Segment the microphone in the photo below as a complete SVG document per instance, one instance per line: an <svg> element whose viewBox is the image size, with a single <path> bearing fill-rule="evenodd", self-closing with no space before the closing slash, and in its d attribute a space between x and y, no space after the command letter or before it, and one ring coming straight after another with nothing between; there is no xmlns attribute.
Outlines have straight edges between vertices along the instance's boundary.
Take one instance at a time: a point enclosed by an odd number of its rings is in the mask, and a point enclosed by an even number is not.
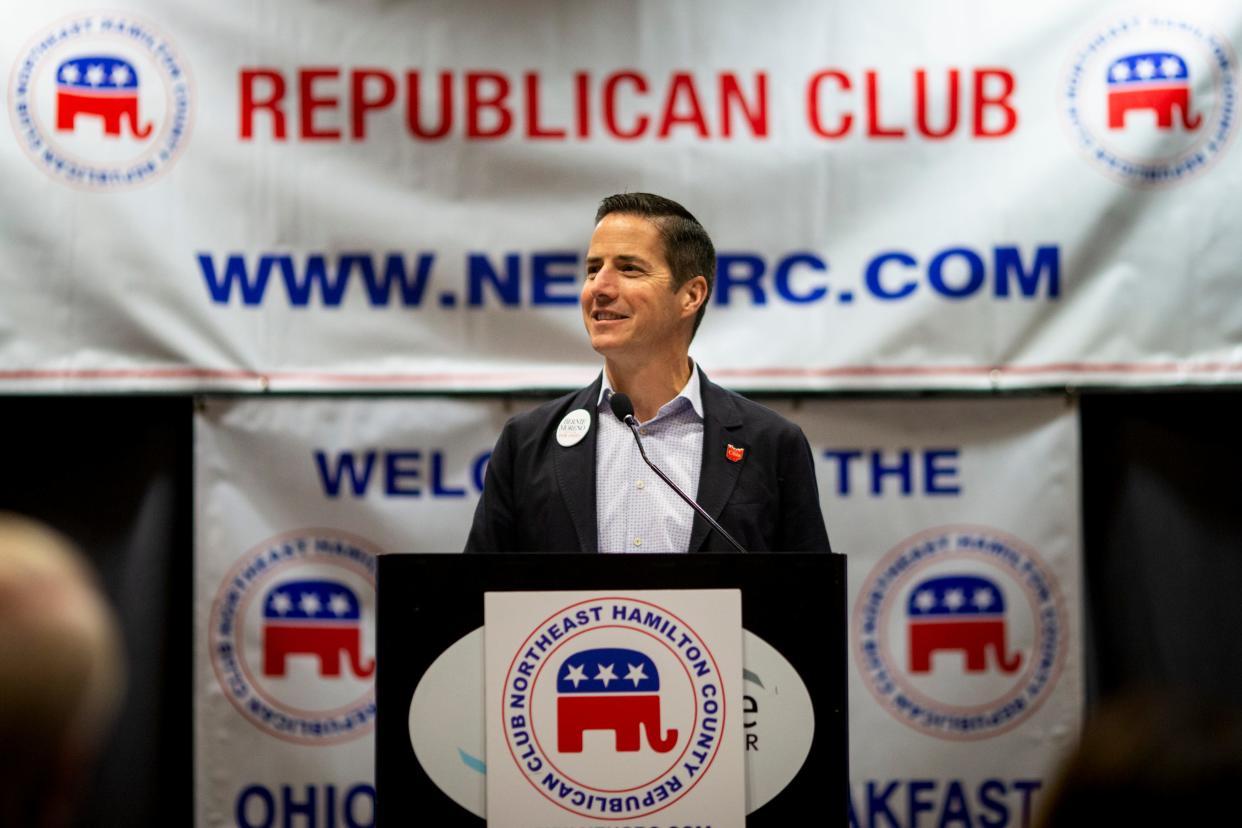
<svg viewBox="0 0 1242 828"><path fill-rule="evenodd" d="M630 428L645 463L685 502L740 553L746 553L745 549L694 500L683 491L660 469L647 456L641 440L632 402L625 393L613 393L609 403L612 411L619 420Z"/></svg>

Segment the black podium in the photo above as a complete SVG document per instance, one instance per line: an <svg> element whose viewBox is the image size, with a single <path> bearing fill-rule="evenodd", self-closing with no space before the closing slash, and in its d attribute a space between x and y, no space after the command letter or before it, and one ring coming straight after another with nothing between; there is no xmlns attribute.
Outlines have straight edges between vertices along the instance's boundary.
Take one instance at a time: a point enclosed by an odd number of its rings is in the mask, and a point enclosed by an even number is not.
<svg viewBox="0 0 1242 828"><path fill-rule="evenodd" d="M492 591L699 589L740 588L743 628L778 651L804 684L814 712L814 728L804 762L784 788L747 817L746 826L802 825L813 814L818 825L845 825L848 813L845 556L825 554L565 555L508 555L412 554L383 556L379 559L376 772L378 825L483 825L485 821L445 792L443 771L434 770L439 786L418 758L411 736L415 693L428 669L451 648L480 672L461 680L480 682L482 657L480 630L484 622L484 593ZM763 761L763 751L779 751L782 746L759 739L766 705L757 698L764 678L749 674L743 721L747 732L748 761ZM472 773L480 790L486 777L480 750L449 743L440 750L469 787ZM477 713L458 698L442 695L444 720L470 721ZM453 678L464 673L458 660Z"/></svg>

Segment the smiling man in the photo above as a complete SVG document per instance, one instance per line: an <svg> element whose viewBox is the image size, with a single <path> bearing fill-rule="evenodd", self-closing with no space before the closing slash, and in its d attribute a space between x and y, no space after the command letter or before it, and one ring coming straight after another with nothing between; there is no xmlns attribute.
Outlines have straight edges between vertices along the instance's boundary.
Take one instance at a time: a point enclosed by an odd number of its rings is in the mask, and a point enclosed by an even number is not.
<svg viewBox="0 0 1242 828"><path fill-rule="evenodd" d="M715 249L703 226L681 205L655 194L629 193L605 197L597 212L580 302L592 347L604 357L604 370L592 385L509 420L495 446L466 546L466 552L669 552L732 551L732 547L645 465L630 431L610 410L611 395L624 392L631 400L648 455L681 489L693 497L748 551L829 551L809 445L798 427L773 412L712 383L689 356L689 346L705 312L715 278Z"/></svg>

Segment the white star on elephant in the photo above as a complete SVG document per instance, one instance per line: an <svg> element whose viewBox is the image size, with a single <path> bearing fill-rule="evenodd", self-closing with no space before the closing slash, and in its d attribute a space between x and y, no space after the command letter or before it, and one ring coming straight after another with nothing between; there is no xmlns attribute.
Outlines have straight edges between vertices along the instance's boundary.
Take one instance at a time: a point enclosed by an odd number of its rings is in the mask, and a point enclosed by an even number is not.
<svg viewBox="0 0 1242 828"><path fill-rule="evenodd" d="M597 674L594 679L602 682L606 689L608 685L608 682L617 678L613 670L613 664L608 665L600 665Z"/></svg>
<svg viewBox="0 0 1242 828"><path fill-rule="evenodd" d="M624 678L633 681L636 688L641 681L648 679L642 665L627 665L628 671Z"/></svg>
<svg viewBox="0 0 1242 828"><path fill-rule="evenodd" d="M1163 76L1167 78L1173 78L1179 76L1182 72L1182 63L1176 58L1171 56L1163 59L1160 65L1160 71Z"/></svg>
<svg viewBox="0 0 1242 828"><path fill-rule="evenodd" d="M572 682L576 689L580 682L586 680L584 667L580 665L568 665L565 680Z"/></svg>
<svg viewBox="0 0 1242 828"><path fill-rule="evenodd" d="M960 589L951 589L946 591L943 600L944 605L950 610L958 610L965 602L965 597Z"/></svg>
<svg viewBox="0 0 1242 828"><path fill-rule="evenodd" d="M272 609L280 615L284 615L292 609L293 604L287 593L282 591L276 593L271 600Z"/></svg>
<svg viewBox="0 0 1242 828"><path fill-rule="evenodd" d="M579 682L585 682L586 678L586 669L580 664L567 664L566 669L565 678L566 682L574 682L574 689L578 689Z"/></svg>
<svg viewBox="0 0 1242 828"><path fill-rule="evenodd" d="M994 597L990 589L980 588L975 591L972 600L973 605L981 610L985 610L993 604Z"/></svg>
<svg viewBox="0 0 1242 828"><path fill-rule="evenodd" d="M299 607L305 615L312 616L318 613L321 608L321 603L318 597L312 593L302 593L299 603Z"/></svg>

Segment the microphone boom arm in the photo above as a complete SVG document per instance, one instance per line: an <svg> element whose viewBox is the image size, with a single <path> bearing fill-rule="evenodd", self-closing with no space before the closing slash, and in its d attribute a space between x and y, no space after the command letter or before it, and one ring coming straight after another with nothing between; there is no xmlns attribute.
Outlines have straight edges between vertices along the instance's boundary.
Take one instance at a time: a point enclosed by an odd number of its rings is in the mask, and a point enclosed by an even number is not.
<svg viewBox="0 0 1242 828"><path fill-rule="evenodd" d="M638 424L633 414L627 414L623 421L630 429L633 434L644 462L700 516L735 548L737 552L743 553L747 552L737 541L692 498L683 491L658 467L648 458L639 435Z"/></svg>

